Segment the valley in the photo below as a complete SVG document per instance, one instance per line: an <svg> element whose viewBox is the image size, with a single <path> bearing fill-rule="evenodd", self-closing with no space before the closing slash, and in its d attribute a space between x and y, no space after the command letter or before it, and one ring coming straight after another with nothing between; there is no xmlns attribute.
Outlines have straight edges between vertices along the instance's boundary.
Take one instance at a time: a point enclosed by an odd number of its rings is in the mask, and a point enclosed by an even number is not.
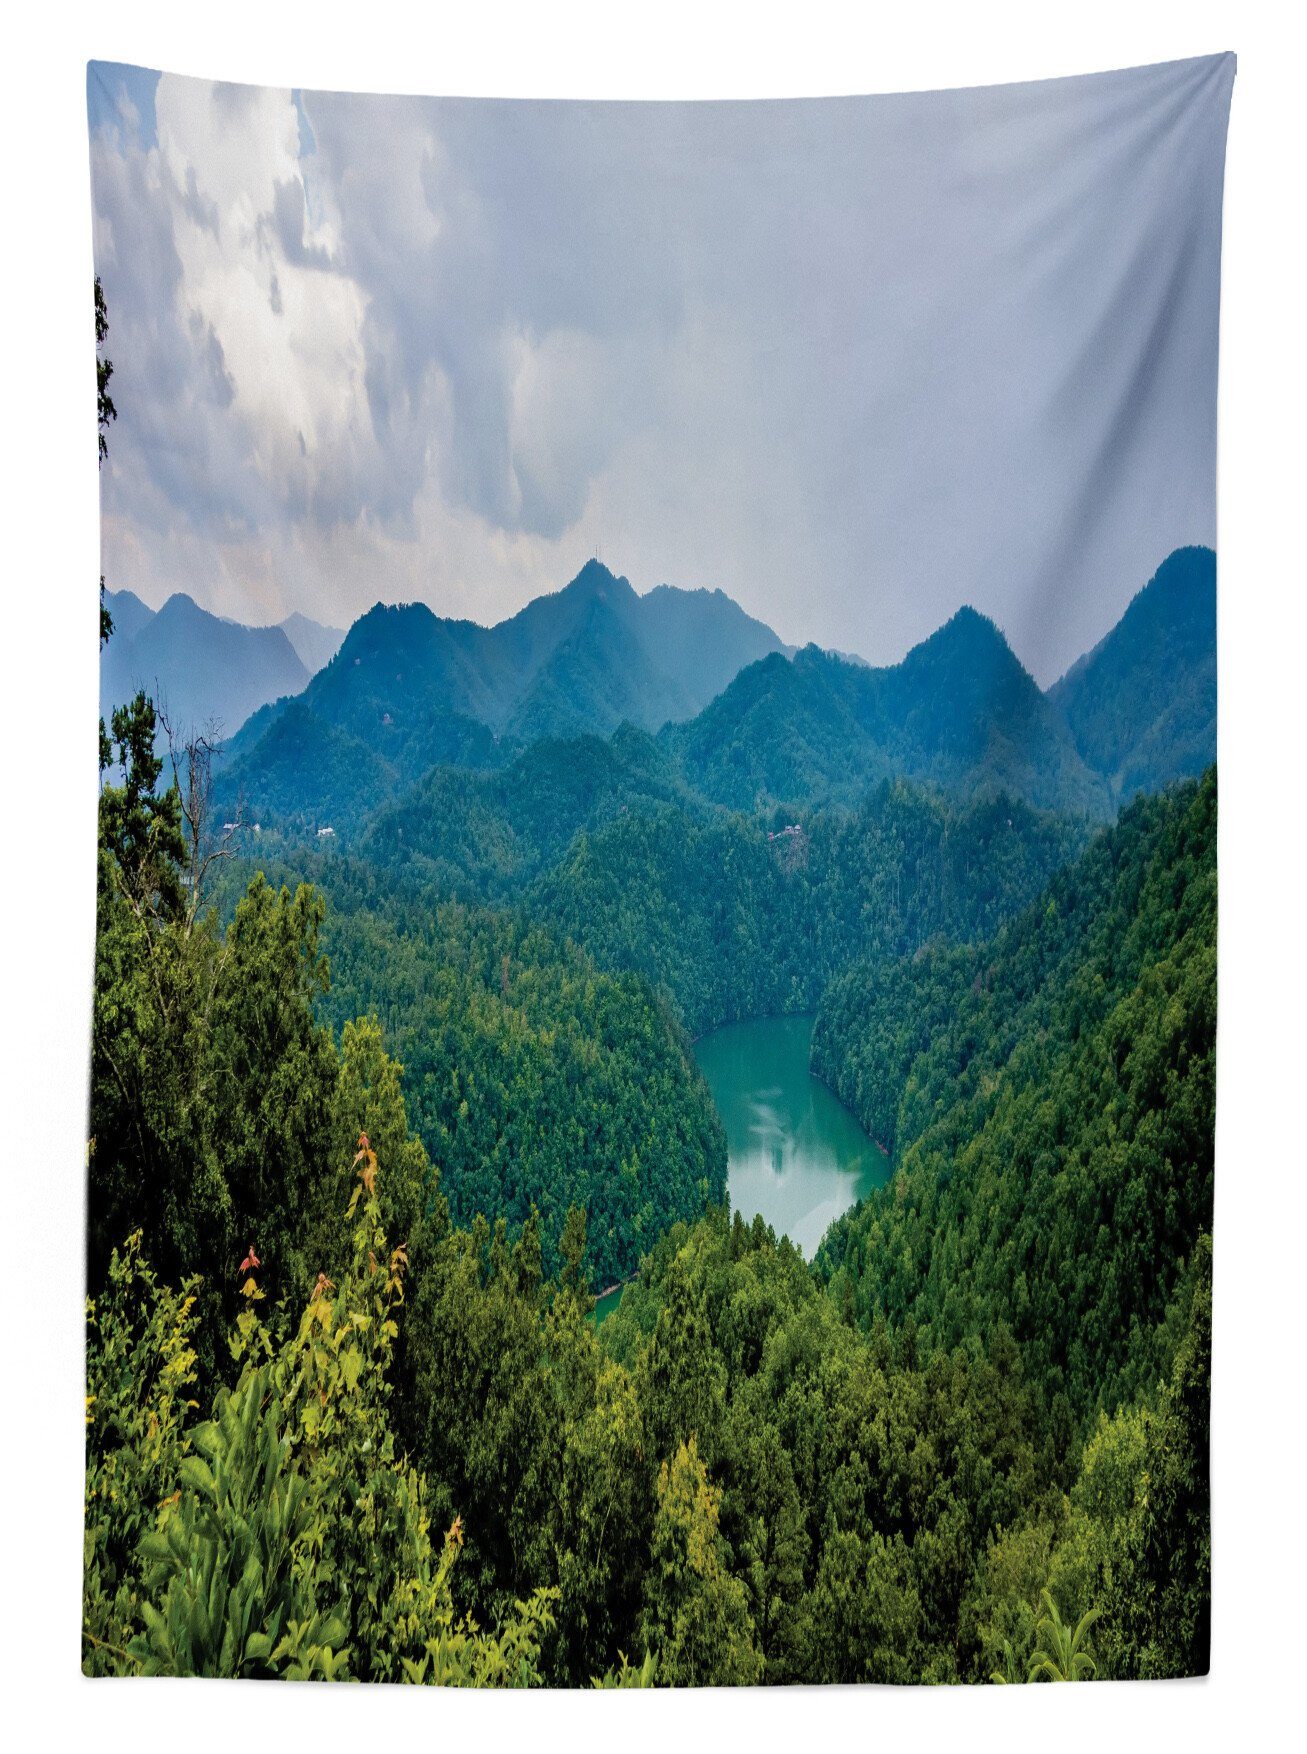
<svg viewBox="0 0 1307 1754"><path fill-rule="evenodd" d="M186 1331L201 1392L222 1379L226 1329L242 1315L225 1264L254 1240L266 1348L295 1343L280 1311L318 1294L351 1178L339 1166L364 1159L371 1246L400 1237L405 1308L385 1367L396 1439L433 1482L432 1515L467 1532L455 1600L502 1617L551 1590L540 1660L558 1682L619 1675L628 1652L656 1652L662 1679L981 1679L1021 1635L1020 1605L1048 1586L1069 1609L1105 1604L1099 1658L1111 1674L1188 1673L1205 1660L1206 1569L1199 1405L1207 1345L1215 944L1214 610L1207 550L1173 555L1111 634L1051 690L1040 692L992 623L965 609L897 665L880 669L779 640L716 593L635 592L596 564L498 629L442 622L425 610L372 610L297 694L260 703L228 744L169 791L148 700L114 720L103 821L89 1249L93 1284L123 1276L122 1238L133 1235L165 1286L199 1275ZM656 1581L673 1465L702 1507L720 1638L692 1657ZM587 1544L614 1504L626 1505L621 1539ZM1139 1482L1106 1514L1103 1478Z"/></svg>

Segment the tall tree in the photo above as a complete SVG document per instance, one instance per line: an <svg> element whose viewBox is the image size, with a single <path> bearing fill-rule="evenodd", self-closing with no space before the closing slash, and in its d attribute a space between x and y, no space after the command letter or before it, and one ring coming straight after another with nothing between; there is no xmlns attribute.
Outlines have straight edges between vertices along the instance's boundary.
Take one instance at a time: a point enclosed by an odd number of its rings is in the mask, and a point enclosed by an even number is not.
<svg viewBox="0 0 1307 1754"><path fill-rule="evenodd" d="M749 1685L761 1678L761 1660L755 1648L745 1586L727 1569L725 1544L719 1531L720 1495L710 1482L694 1435L660 1468L643 1623L646 1645L658 1651L659 1681L672 1685Z"/></svg>

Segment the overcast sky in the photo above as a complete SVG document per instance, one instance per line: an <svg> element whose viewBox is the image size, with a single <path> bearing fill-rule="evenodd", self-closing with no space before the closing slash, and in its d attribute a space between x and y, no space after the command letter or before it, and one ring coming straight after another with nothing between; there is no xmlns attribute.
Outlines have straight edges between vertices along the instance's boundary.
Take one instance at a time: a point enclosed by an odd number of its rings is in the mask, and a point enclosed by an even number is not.
<svg viewBox="0 0 1307 1754"><path fill-rule="evenodd" d="M719 586L784 636L894 661L966 601L993 617L1043 684L1101 637L1172 547L1214 540L1215 379L1221 171L1233 60L1224 56L1116 74L931 95L700 105L406 99L233 87L93 63L89 76L96 262L108 299L117 419L102 477L105 580L157 604L180 588L217 613L263 623L295 610L343 626L376 601L424 600L439 612L493 622L570 579L593 553L643 592L660 583Z"/></svg>

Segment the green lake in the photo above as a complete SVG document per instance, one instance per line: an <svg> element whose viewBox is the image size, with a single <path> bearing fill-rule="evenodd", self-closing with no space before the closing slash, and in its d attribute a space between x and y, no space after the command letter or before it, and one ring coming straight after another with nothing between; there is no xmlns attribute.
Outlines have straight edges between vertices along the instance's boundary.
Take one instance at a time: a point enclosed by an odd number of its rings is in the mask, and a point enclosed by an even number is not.
<svg viewBox="0 0 1307 1754"><path fill-rule="evenodd" d="M699 1039L694 1049L728 1136L728 1201L749 1223L757 1212L780 1234L788 1234L810 1260L830 1223L889 1177L889 1160L845 1106L808 1071L813 1018L795 1016L752 1020L723 1027ZM620 1300L620 1287L600 1299L596 1317L601 1321Z"/></svg>
<svg viewBox="0 0 1307 1754"><path fill-rule="evenodd" d="M701 1038L694 1049L725 1127L728 1149L728 1197L747 1223L759 1212L778 1234L788 1234L810 1260L830 1223L889 1177L889 1160L840 1101L808 1071L813 1020L809 1015L752 1020L724 1027Z"/></svg>

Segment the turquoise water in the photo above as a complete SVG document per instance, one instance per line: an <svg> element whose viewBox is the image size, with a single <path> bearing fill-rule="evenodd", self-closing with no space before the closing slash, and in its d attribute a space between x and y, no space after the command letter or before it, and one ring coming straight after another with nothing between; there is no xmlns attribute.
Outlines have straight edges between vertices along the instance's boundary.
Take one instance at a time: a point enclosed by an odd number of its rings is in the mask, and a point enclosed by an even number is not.
<svg viewBox="0 0 1307 1754"><path fill-rule="evenodd" d="M726 1129L728 1148L728 1192L731 1205L749 1222L757 1212L779 1233L787 1234L810 1259L830 1223L889 1177L889 1161L842 1103L808 1071L813 1018L803 1016L753 1020L726 1026L700 1039L694 1050Z"/></svg>

